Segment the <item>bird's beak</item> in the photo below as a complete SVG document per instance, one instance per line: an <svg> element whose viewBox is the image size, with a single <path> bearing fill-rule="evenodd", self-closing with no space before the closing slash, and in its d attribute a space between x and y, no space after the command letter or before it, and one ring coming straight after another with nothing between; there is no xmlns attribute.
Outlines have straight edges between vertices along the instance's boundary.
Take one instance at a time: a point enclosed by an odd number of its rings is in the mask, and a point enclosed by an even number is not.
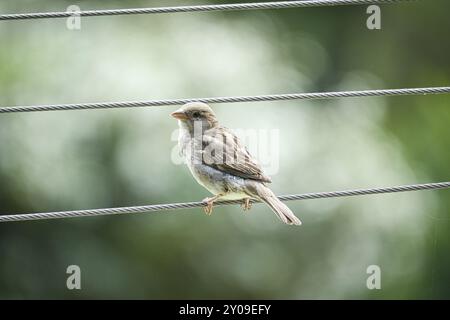
<svg viewBox="0 0 450 320"><path fill-rule="evenodd" d="M187 115L182 111L178 110L176 111L171 113L171 116L179 120L184 120L188 119Z"/></svg>

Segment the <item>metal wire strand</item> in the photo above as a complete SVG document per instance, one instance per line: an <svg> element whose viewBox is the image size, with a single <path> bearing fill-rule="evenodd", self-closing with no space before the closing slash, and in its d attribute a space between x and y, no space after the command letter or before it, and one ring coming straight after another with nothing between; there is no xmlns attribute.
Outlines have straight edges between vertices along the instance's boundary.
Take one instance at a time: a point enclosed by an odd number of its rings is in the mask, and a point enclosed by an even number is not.
<svg viewBox="0 0 450 320"><path fill-rule="evenodd" d="M228 11L247 10L270 9L280 9L306 7L332 6L349 5L389 4L401 2L410 2L418 0L304 0L302 1L289 1L271 2L249 3L228 4L184 6L170 7L141 8L121 9L97 10L91 10L76 12L50 12L32 13L4 14L0 15L0 20L16 20L33 19L56 18L67 18L75 15L84 17L101 16L141 14L154 14L171 13L194 12Z"/></svg>
<svg viewBox="0 0 450 320"><path fill-rule="evenodd" d="M140 206L112 208L67 211L40 213L5 215L0 215L0 222L26 221L33 220L52 219L78 217L98 216L107 215L152 212L167 210L183 209L199 207L203 207L207 204L203 202L190 202L186 203L178 203ZM445 189L450 187L450 182L433 183L408 185L390 187L366 189L360 189L339 191L312 193L279 196L279 199L283 201L302 200L354 196L369 195L374 194L391 193L411 191ZM234 200L228 201L220 201L214 202L215 206L236 204L242 203L242 201Z"/></svg>
<svg viewBox="0 0 450 320"><path fill-rule="evenodd" d="M195 101L207 103L227 103L250 102L293 100L302 100L323 99L338 98L359 97L382 96L413 95L442 94L450 93L450 87L430 87L426 88L389 89L354 91L324 92L307 93L281 94L249 96L227 97L194 98L190 99L179 99L159 100L137 101L111 102L67 104L43 105L18 106L8 107L0 107L0 113L36 112L37 111L55 111L70 110L123 108L134 107L167 106L174 105L182 105L186 103Z"/></svg>

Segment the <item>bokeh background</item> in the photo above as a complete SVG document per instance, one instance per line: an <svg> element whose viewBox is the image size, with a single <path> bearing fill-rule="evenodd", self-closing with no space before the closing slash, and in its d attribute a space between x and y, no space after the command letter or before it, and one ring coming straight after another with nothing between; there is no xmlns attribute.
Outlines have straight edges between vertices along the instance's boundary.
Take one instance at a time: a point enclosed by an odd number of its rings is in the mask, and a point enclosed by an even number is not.
<svg viewBox="0 0 450 320"><path fill-rule="evenodd" d="M0 224L0 299L56 298L191 299L201 298L326 299L417 299L450 298L450 193L445 190L348 198L292 202L288 204L305 224L298 228L283 226L265 206L257 205L245 216L238 206L218 207L210 218L199 209L142 214ZM0 106L195 97L450 85L449 1L434 0L382 6L382 31L367 30L365 6L254 11L82 18L81 31L68 31L65 19L0 22ZM194 201L207 197L209 193L195 182L186 167L171 162L176 124L169 116L174 107L6 114L0 116L0 214L8 214ZM285 194L444 181L450 179L450 108L448 95L213 105L221 121L230 128L280 130L279 171L273 177L272 189L278 194ZM120 1L2 0L0 12L64 11L71 3L86 9L205 4L209 1ZM82 290L66 290L66 267L74 263L82 267ZM382 290L366 289L366 267L379 264L382 272Z"/></svg>

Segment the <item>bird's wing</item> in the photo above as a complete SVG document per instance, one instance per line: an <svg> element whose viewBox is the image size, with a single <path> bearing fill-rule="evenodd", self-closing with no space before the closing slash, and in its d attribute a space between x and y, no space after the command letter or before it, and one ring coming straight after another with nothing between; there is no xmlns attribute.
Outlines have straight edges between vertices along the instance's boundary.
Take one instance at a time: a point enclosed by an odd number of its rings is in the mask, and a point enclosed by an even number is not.
<svg viewBox="0 0 450 320"><path fill-rule="evenodd" d="M249 153L239 140L237 136L228 129L223 127L207 130L203 136L202 147L202 155L204 163L216 169L239 177L251 179L264 182L271 182L271 179L265 175L260 166Z"/></svg>

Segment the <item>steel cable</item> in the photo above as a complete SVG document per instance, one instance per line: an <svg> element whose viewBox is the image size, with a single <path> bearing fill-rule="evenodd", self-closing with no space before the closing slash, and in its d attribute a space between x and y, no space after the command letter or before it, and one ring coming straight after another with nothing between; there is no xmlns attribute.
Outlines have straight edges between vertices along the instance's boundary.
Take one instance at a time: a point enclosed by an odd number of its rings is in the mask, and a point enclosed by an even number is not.
<svg viewBox="0 0 450 320"><path fill-rule="evenodd" d="M141 206L110 208L67 211L39 213L4 215L0 215L0 222L26 221L33 220L52 219L78 217L96 216L120 214L124 214L150 212L201 207L207 204L203 202L188 202L186 203L180 203L162 204ZM280 196L279 199L283 201L302 200L340 197L355 196L402 192L425 190L433 190L450 188L450 182L433 183L408 185L366 189L359 189L339 191L300 194ZM229 201L218 201L214 203L215 206L237 204L242 203L242 201L235 200Z"/></svg>
<svg viewBox="0 0 450 320"><path fill-rule="evenodd" d="M140 101L109 102L89 103L67 104L40 105L0 107L0 113L11 113L26 112L47 111L80 110L104 109L119 108L160 106L181 105L186 103L195 101L207 103L227 103L250 102L272 101L293 100L301 100L324 99L358 97L385 96L412 95L443 94L450 93L450 87L429 87L427 88L386 89L374 90L350 91L326 92L304 93L263 95L251 96L223 97L197 98L183 99L154 100Z"/></svg>
<svg viewBox="0 0 450 320"><path fill-rule="evenodd" d="M57 18L67 18L75 15L83 17L141 14L154 14L171 13L194 12L229 11L245 10L278 9L329 6L354 5L389 4L403 2L410 2L418 0L304 0L302 1L288 1L270 2L248 3L228 4L206 5L198 5L170 7L138 8L124 9L90 10L75 12L68 11L64 12L51 12L29 13L1 14L0 20L17 20L34 19Z"/></svg>

